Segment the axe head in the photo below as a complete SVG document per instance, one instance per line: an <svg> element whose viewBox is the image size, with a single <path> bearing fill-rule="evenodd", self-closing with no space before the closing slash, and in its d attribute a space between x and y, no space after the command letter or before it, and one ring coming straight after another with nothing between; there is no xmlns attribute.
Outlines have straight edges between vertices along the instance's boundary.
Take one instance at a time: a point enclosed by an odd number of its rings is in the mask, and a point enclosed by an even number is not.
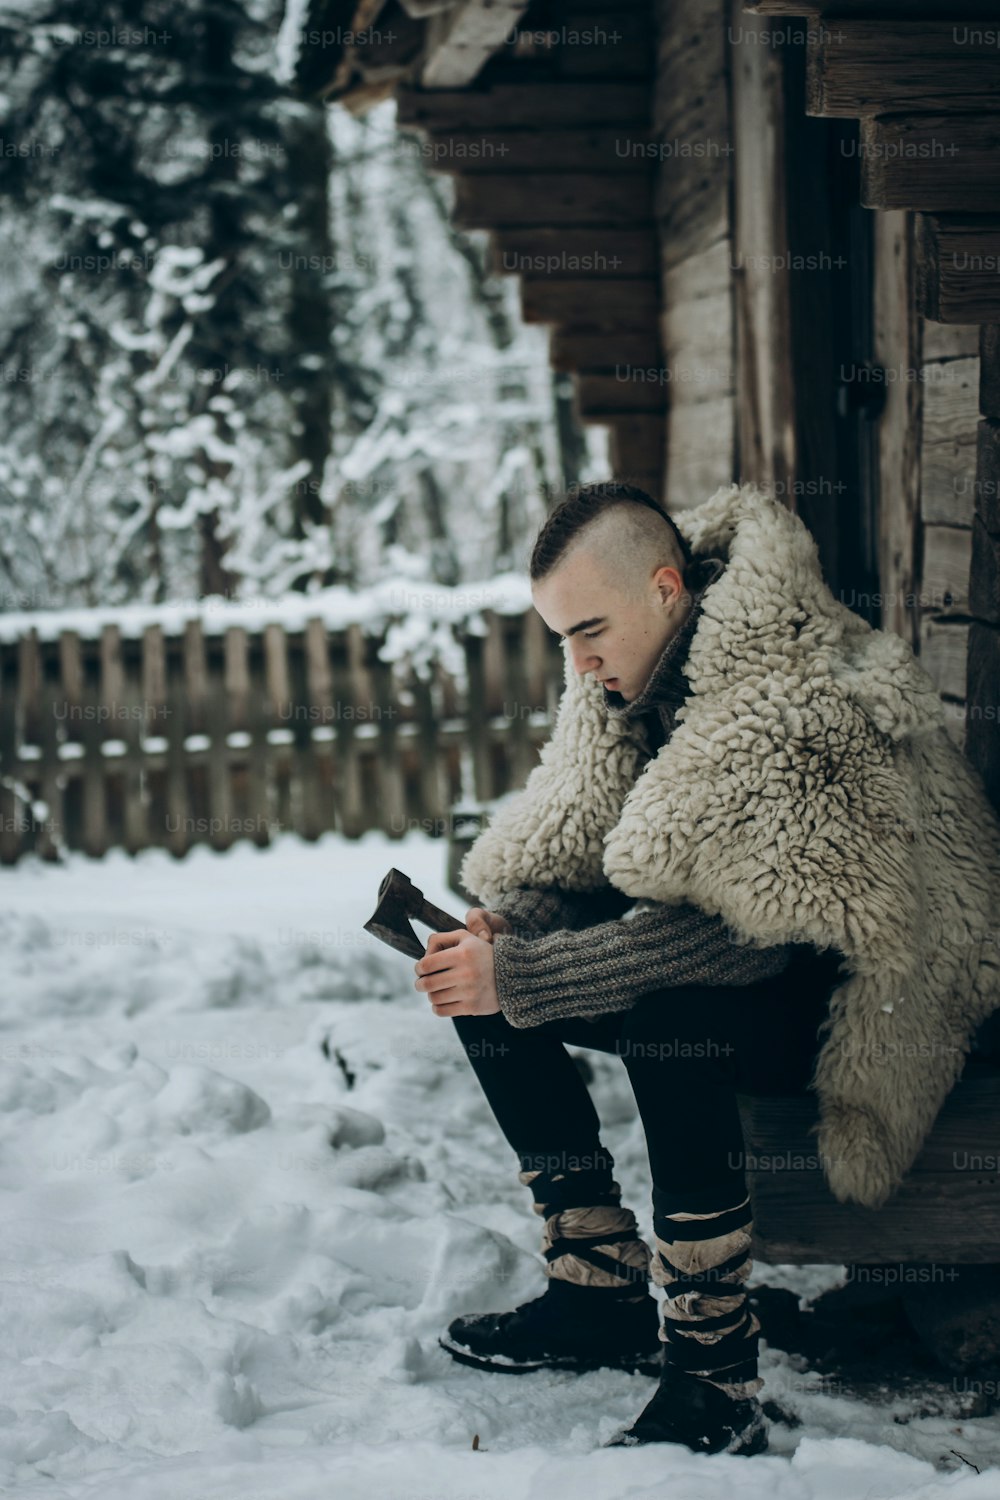
<svg viewBox="0 0 1000 1500"><path fill-rule="evenodd" d="M393 867L380 884L376 909L371 918L363 924L364 929L396 950L416 959L422 958L427 951L415 933L409 920L409 914L423 903L423 893L401 872Z"/></svg>

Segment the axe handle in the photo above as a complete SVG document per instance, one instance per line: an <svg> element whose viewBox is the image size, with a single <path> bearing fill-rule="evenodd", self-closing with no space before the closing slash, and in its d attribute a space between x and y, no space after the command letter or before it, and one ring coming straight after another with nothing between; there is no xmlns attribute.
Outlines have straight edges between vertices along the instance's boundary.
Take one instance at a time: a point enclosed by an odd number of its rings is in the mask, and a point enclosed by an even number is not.
<svg viewBox="0 0 1000 1500"><path fill-rule="evenodd" d="M412 919L419 920L434 930L443 932L457 930L465 930L465 924L430 902L427 898L423 898L420 908L412 914Z"/></svg>

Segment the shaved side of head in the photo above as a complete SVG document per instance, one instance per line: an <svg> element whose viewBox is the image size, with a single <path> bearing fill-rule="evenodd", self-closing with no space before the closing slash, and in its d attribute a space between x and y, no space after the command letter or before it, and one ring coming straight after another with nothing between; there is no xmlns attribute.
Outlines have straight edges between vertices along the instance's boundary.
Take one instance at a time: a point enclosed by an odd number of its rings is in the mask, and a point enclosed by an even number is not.
<svg viewBox="0 0 1000 1500"><path fill-rule="evenodd" d="M572 538L566 551L566 558L583 550L592 556L602 575L615 589L635 600L648 592L652 575L663 566L674 567L684 577L685 561L669 523L653 510L633 504L618 504L595 517Z"/></svg>

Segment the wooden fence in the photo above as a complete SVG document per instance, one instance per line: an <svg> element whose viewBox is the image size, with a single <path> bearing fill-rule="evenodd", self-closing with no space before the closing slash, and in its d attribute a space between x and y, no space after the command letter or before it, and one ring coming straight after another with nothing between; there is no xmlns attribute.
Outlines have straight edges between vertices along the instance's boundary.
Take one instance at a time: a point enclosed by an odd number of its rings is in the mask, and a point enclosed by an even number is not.
<svg viewBox="0 0 1000 1500"><path fill-rule="evenodd" d="M130 637L110 623L92 640L66 629L55 639L40 639L35 630L0 646L0 862L11 864L29 849L51 860L65 847L99 856L113 846L135 851L157 845L180 855L197 842L224 849L242 837L265 846L277 832L291 830L310 840L331 829L353 838L377 828L396 838L415 828L436 836L448 833L456 800L488 801L523 783L549 734L562 685L562 652L534 610L513 614L484 609L485 636L456 623L450 626L467 671L464 685L436 661L427 680L378 659L385 635L367 635L358 624L332 630L318 617L296 630L272 623L255 630L239 624L207 631L202 619L187 620L172 635L157 623Z"/></svg>

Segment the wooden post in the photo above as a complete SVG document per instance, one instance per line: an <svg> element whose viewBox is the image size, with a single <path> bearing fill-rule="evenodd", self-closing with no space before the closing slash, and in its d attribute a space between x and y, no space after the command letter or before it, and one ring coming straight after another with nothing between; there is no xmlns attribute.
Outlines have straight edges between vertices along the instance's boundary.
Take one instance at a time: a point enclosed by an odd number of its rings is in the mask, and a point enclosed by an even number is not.
<svg viewBox="0 0 1000 1500"><path fill-rule="evenodd" d="M7 865L15 864L23 848L23 812L15 791L18 775L17 645L0 645L0 863Z"/></svg>
<svg viewBox="0 0 1000 1500"><path fill-rule="evenodd" d="M972 620L969 631L966 705L966 754L980 773L993 804L1000 812L1000 745L997 722L1000 702L1000 325L985 325L981 331L980 421L978 439L969 609Z"/></svg>

